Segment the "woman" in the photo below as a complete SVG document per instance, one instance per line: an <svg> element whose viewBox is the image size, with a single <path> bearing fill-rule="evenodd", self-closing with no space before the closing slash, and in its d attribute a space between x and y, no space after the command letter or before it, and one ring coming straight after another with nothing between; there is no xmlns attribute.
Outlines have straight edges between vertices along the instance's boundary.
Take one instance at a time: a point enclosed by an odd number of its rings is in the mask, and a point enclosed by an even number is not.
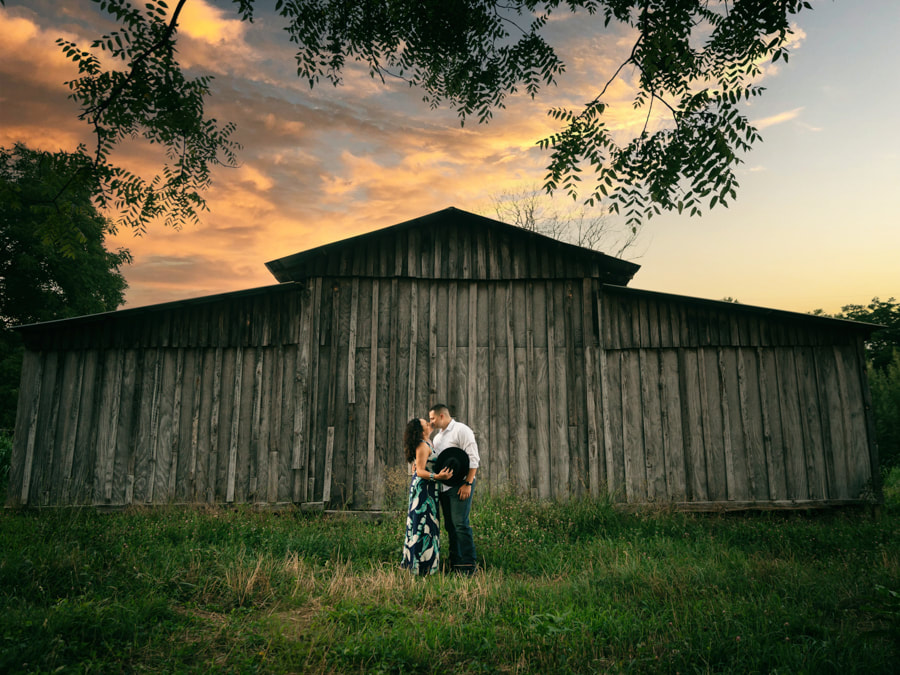
<svg viewBox="0 0 900 675"><path fill-rule="evenodd" d="M410 485L405 537L401 566L420 576L424 576L435 573L439 568L439 529L437 505L437 481L452 478L452 471L447 467L435 475L433 464L436 456L429 439L432 427L428 421L414 418L408 422L404 435L404 448L407 461L415 466Z"/></svg>

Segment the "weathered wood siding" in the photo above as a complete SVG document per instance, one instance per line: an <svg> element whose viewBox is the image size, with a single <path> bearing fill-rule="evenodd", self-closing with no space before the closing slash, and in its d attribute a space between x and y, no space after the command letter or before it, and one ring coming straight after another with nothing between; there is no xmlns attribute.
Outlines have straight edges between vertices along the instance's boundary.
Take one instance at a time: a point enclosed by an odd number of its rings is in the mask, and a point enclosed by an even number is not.
<svg viewBox="0 0 900 675"><path fill-rule="evenodd" d="M402 278L480 281L594 278L607 283L626 285L640 267L636 264L562 242L490 219L451 208L416 220L272 261L266 265L279 281L300 281L315 277L361 277Z"/></svg>
<svg viewBox="0 0 900 675"><path fill-rule="evenodd" d="M589 481L585 386L584 317L590 326L593 297L591 282L448 282L399 279L316 279L280 299L282 315L258 309L276 301L264 298L172 309L151 320L136 314L141 330L127 324L131 318L111 316L59 334L32 334L25 370L15 453L24 457L11 479L10 503L45 505L74 503L106 505L181 502L317 502L355 508L377 508L382 504L387 471L404 468L400 440L405 422L439 400L451 403L457 416L475 428L486 459L481 475L486 490L514 483L542 498L583 493ZM199 319L222 329L215 337L190 329Z"/></svg>
<svg viewBox="0 0 900 675"><path fill-rule="evenodd" d="M599 313L605 365L600 375L611 383L607 387L621 394L621 403L613 397L607 409L611 464L607 466L607 487L623 494L630 503L656 500L724 505L840 502L859 499L869 485L877 459L865 404L867 388L860 327L776 312L767 313L719 303L693 302L657 294L606 288L601 296Z"/></svg>
<svg viewBox="0 0 900 675"><path fill-rule="evenodd" d="M309 282L152 311L125 312L28 332L8 503L113 505L206 502L316 503L358 509L382 507L389 473L402 470L401 435L405 421L441 400L474 429L482 453L481 490L513 488L542 499L607 494L626 502L676 501L698 505L837 501L858 499L875 466L864 404L866 387L858 331L830 323L606 287L594 279L472 281L348 276L311 278Z"/></svg>

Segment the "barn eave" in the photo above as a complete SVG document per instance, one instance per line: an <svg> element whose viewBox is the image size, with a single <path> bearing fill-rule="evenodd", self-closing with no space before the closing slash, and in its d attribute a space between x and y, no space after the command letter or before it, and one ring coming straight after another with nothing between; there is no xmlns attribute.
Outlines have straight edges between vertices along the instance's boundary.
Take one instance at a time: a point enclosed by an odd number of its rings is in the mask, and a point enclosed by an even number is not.
<svg viewBox="0 0 900 675"><path fill-rule="evenodd" d="M882 325L839 318L743 304L721 300L715 300L629 287L613 284L603 284L604 292L624 296L668 301L738 314L743 314L787 321L798 322L830 328L847 330L862 334L866 338L874 332L884 328Z"/></svg>

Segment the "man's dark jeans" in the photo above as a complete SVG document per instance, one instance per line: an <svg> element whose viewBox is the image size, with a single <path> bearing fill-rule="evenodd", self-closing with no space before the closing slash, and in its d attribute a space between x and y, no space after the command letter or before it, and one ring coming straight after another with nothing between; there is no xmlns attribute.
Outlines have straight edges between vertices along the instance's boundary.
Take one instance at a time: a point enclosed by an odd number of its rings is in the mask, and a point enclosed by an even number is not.
<svg viewBox="0 0 900 675"><path fill-rule="evenodd" d="M469 498L465 500L461 500L458 495L459 488L455 487L445 491L441 491L439 499L444 523L444 528L447 533L449 557L451 568L462 573L474 573L476 566L476 552L472 529L469 522L469 517L474 494L474 481Z"/></svg>

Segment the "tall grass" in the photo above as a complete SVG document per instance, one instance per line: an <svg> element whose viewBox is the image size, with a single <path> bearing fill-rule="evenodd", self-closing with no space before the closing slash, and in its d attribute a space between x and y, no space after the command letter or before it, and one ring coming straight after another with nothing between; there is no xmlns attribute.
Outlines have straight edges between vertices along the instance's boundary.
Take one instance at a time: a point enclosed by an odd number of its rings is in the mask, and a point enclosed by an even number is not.
<svg viewBox="0 0 900 675"><path fill-rule="evenodd" d="M890 673L900 657L900 473L889 476L886 507L878 514L866 510L811 514L694 515L674 513L622 514L606 502L540 503L509 495L477 500L472 516L483 572L471 579L447 576L419 579L399 570L403 514L376 522L294 513L260 513L249 510L166 509L105 514L80 510L0 513L0 672L44 672L485 673L683 672Z"/></svg>

